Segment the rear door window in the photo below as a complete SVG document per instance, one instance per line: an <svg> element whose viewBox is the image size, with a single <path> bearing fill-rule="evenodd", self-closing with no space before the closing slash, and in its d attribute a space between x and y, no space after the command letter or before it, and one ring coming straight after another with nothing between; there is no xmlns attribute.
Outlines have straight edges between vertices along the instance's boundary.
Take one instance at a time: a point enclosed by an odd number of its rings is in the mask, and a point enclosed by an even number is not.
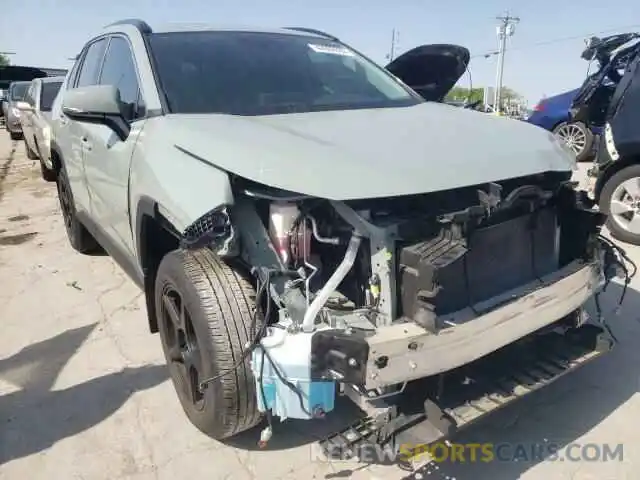
<svg viewBox="0 0 640 480"><path fill-rule="evenodd" d="M65 87L67 90L74 87L75 82L77 77L79 68L82 62L82 54L79 54L76 58L76 60L71 70L68 74Z"/></svg>
<svg viewBox="0 0 640 480"><path fill-rule="evenodd" d="M107 44L107 38L103 38L89 45L83 60L75 87L79 87L93 85L97 84L98 79L102 62Z"/></svg>

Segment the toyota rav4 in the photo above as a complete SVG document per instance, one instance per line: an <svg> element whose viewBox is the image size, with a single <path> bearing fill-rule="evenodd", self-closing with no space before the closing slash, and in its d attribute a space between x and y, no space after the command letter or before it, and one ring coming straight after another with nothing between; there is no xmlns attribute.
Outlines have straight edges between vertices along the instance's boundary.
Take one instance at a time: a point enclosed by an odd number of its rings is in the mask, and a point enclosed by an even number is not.
<svg viewBox="0 0 640 480"><path fill-rule="evenodd" d="M52 112L52 161L70 246L86 254L102 246L145 292L150 332L158 332L178 397L191 423L217 439L229 437L267 421L258 440L264 445L272 434L273 419L317 419L336 409L338 395L354 401L363 412L352 429L327 436L324 446L354 446L356 440L382 442L390 431L411 435L421 428L420 441L442 437L607 351L613 343L600 315L587 316L582 306L626 267L622 252L599 234L604 217L571 181L576 156L552 134L527 123L446 105L442 99L468 67L469 50L455 45L425 45L412 49L383 68L330 34L304 28L246 29L191 26L154 29L140 20L113 23L86 44L61 88Z"/></svg>

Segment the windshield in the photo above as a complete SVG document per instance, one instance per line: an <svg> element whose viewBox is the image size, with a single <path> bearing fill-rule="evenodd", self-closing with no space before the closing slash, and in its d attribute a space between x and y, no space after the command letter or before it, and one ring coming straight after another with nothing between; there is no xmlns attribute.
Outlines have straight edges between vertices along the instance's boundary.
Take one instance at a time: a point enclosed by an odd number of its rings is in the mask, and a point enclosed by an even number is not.
<svg viewBox="0 0 640 480"><path fill-rule="evenodd" d="M51 111L52 105L59 90L62 82L43 82L42 85L40 101L40 110L46 112Z"/></svg>
<svg viewBox="0 0 640 480"><path fill-rule="evenodd" d="M10 88L10 100L14 102L17 101L23 100L30 84L28 81L24 83L20 83L12 84Z"/></svg>
<svg viewBox="0 0 640 480"><path fill-rule="evenodd" d="M150 40L151 49L155 60L159 79L172 113L221 113L241 115L261 115L317 111L408 106L423 102L418 96L403 86L386 71L338 42L309 36L254 32L208 31L152 34Z"/></svg>

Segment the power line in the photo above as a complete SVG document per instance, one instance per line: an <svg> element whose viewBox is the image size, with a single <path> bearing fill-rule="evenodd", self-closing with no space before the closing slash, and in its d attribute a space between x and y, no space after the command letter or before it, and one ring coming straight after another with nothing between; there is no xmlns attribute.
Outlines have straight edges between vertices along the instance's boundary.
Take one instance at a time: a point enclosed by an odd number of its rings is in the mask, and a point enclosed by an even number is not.
<svg viewBox="0 0 640 480"><path fill-rule="evenodd" d="M546 40L518 47L511 48L510 50L520 50L561 43L567 41L583 39L595 35L636 28L640 28L639 23L634 25L630 25L594 32L589 32L584 34L565 37L561 37L554 39ZM489 51L483 54L472 55L471 58L478 58L482 57L487 58L500 54L499 50L492 50L494 51Z"/></svg>

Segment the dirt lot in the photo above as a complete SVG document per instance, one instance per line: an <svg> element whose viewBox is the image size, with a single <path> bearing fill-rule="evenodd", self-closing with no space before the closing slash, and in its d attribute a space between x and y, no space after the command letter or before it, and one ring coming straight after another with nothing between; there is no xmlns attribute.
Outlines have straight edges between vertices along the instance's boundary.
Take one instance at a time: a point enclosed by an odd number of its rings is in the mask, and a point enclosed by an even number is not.
<svg viewBox="0 0 640 480"><path fill-rule="evenodd" d="M58 208L55 186L40 180L38 164L26 159L22 142L11 142L5 132L0 132L0 363L0 479L115 479L262 478L401 478L408 474L393 466L328 463L312 460L314 438L322 434L319 426L295 422L277 429L268 451L256 450L256 433L248 434L231 444L218 443L196 431L185 419L166 374L158 338L147 332L141 294L107 256L80 256L69 248ZM607 461L532 460L437 464L431 468L429 478L454 478L461 480L539 479L606 480L637 479L640 471L640 399L636 394L640 381L640 295L636 281L619 316L612 318L612 328L621 342L613 352L543 390L483 421L459 437L459 442L538 444L624 444L624 458ZM621 289L612 284L603 305L605 313L611 311ZM628 248L633 258L640 264L640 249Z"/></svg>

